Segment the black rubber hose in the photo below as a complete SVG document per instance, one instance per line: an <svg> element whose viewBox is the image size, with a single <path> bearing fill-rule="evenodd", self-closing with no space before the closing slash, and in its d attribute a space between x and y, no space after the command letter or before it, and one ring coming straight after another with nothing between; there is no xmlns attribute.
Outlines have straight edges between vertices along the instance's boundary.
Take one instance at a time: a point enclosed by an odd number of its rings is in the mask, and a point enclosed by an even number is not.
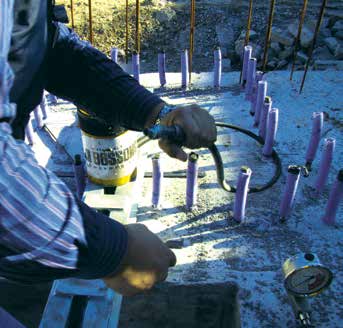
<svg viewBox="0 0 343 328"><path fill-rule="evenodd" d="M227 183L225 179L224 168L223 162L219 150L215 144L208 148L211 153L215 163L218 183L224 191L235 193L236 191L236 187L232 186ZM275 165L275 171L274 175L271 180L266 183L265 185L257 187L253 187L249 189L249 193L255 193L264 191L269 188L270 188L277 182L280 177L282 173L282 165L281 160L276 151L273 150L271 157ZM257 141L260 145L264 145L264 139L250 131L237 126L226 123L216 122L216 126L224 128L228 128L239 132L244 134ZM141 147L149 141L152 140L145 136L138 140L138 147Z"/></svg>

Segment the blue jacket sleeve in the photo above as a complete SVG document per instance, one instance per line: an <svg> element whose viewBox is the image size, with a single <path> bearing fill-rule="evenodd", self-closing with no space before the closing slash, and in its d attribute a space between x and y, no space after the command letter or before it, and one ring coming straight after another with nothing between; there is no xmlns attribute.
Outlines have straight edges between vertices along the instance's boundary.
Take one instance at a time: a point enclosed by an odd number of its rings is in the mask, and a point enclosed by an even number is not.
<svg viewBox="0 0 343 328"><path fill-rule="evenodd" d="M115 63L104 54L91 46L88 42L80 40L77 35L62 24L58 24L54 43L50 52L48 67L49 68L46 89L52 93L60 97L71 101L79 107L103 119L116 125L120 125L129 129L138 130L142 130L149 114L154 107L162 102L162 100L144 88L132 77L126 73Z"/></svg>

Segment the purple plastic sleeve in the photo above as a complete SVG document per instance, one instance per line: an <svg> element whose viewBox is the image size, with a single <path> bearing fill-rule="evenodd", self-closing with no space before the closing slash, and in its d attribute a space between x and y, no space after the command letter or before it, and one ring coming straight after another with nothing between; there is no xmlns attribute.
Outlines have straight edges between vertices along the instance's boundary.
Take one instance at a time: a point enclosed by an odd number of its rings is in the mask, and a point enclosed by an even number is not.
<svg viewBox="0 0 343 328"><path fill-rule="evenodd" d="M181 52L181 69L182 81L181 85L184 89L185 88L188 86L189 82L189 69L188 54L188 50L185 50Z"/></svg>
<svg viewBox="0 0 343 328"><path fill-rule="evenodd" d="M253 85L252 97L250 113L252 114L250 115L255 115L257 100L258 87L258 83L263 80L264 76L264 73L261 71L257 71L256 74L255 81Z"/></svg>
<svg viewBox="0 0 343 328"><path fill-rule="evenodd" d="M164 85L166 85L166 68L165 53L163 52L158 54L158 68L159 74L160 84L163 88Z"/></svg>
<svg viewBox="0 0 343 328"><path fill-rule="evenodd" d="M25 129L25 134L29 145L33 145L34 141L33 143L33 133L32 122L30 119Z"/></svg>
<svg viewBox="0 0 343 328"><path fill-rule="evenodd" d="M82 199L83 194L85 189L86 183L86 175L85 171L84 164L83 162L79 163L74 163L74 172L75 176L76 188L77 195L79 199Z"/></svg>
<svg viewBox="0 0 343 328"><path fill-rule="evenodd" d="M251 58L252 54L252 47L248 45L244 47L243 63L242 74L242 78L243 86L246 84L247 78L248 64Z"/></svg>
<svg viewBox="0 0 343 328"><path fill-rule="evenodd" d="M37 106L34 110L35 126L36 124L35 129L37 129L35 130L40 129L44 126L41 113L38 108Z"/></svg>
<svg viewBox="0 0 343 328"><path fill-rule="evenodd" d="M268 157L272 155L274 145L278 127L279 114L279 110L275 108L273 108L269 113L265 144L264 144L263 148L263 152L262 150L263 155Z"/></svg>
<svg viewBox="0 0 343 328"><path fill-rule="evenodd" d="M256 79L256 67L257 63L256 58L251 58L249 61L247 73L246 92L246 100L247 100L251 101L252 99L253 86Z"/></svg>
<svg viewBox="0 0 343 328"><path fill-rule="evenodd" d="M43 95L40 105L41 113L42 111L42 116L43 120L47 119L47 115L48 105L47 100L44 94Z"/></svg>
<svg viewBox="0 0 343 328"><path fill-rule="evenodd" d="M271 109L272 103L270 97L266 97L262 107L262 110L260 118L259 129L259 136L263 138L264 141L266 138L266 134L268 123L269 114Z"/></svg>
<svg viewBox="0 0 343 328"><path fill-rule="evenodd" d="M332 138L327 138L329 139L325 139L324 144L322 156L319 170L316 182L315 183L315 188L317 192L321 192L323 190L327 180L332 162L336 143L336 140Z"/></svg>
<svg viewBox="0 0 343 328"><path fill-rule="evenodd" d="M119 49L114 47L114 48L111 49L111 60L115 62L116 63L118 63L118 53Z"/></svg>
<svg viewBox="0 0 343 328"><path fill-rule="evenodd" d="M267 81L260 81L259 83L258 81L257 92L256 100L255 113L254 122L255 126L259 126L260 119L263 108L265 98L267 95L267 89L268 85Z"/></svg>
<svg viewBox="0 0 343 328"><path fill-rule="evenodd" d="M298 185L300 178L300 169L295 171L292 171L289 169L287 177L285 192L284 192L280 207L280 216L281 220L285 220L289 215L291 211L293 206Z"/></svg>
<svg viewBox="0 0 343 328"><path fill-rule="evenodd" d="M186 206L188 210L190 210L196 205L197 195L197 191L198 185L197 187L198 169L198 155L194 153L191 153L188 160L187 175L186 200Z"/></svg>
<svg viewBox="0 0 343 328"><path fill-rule="evenodd" d="M132 59L132 66L133 76L139 83L140 81L140 58L139 54L133 54Z"/></svg>
<svg viewBox="0 0 343 328"><path fill-rule="evenodd" d="M248 192L249 188L249 184L252 172L249 168L241 169L241 170L239 174L236 192L235 196L234 209L234 216L235 221L239 222L243 221L245 217L245 213L247 197Z"/></svg>
<svg viewBox="0 0 343 328"><path fill-rule="evenodd" d="M221 84L222 72L222 56L221 49L219 48L214 51L214 88L220 88Z"/></svg>
<svg viewBox="0 0 343 328"><path fill-rule="evenodd" d="M310 141L306 155L306 163L310 163L310 164L314 161L316 154L320 141L321 136L323 127L323 123L324 117L323 112L314 112L313 114L313 118L312 133Z"/></svg>
<svg viewBox="0 0 343 328"><path fill-rule="evenodd" d="M161 203L162 184L163 176L163 172L161 168L161 164L160 159L159 157L153 157L152 160L153 181L152 196L152 206L156 208L160 207Z"/></svg>
<svg viewBox="0 0 343 328"><path fill-rule="evenodd" d="M336 222L336 217L338 209L339 204L343 197L343 171L342 169L339 173L337 178L330 193L330 194L324 217L322 219L323 222L329 225L334 225Z"/></svg>

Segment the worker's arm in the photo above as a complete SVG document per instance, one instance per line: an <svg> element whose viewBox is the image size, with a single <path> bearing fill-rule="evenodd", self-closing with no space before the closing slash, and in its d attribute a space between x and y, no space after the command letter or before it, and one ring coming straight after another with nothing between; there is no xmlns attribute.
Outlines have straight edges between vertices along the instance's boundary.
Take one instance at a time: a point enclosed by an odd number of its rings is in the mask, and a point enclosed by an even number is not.
<svg viewBox="0 0 343 328"><path fill-rule="evenodd" d="M130 129L142 130L146 122L153 116L153 112L158 110L162 107L163 103L161 99L144 88L133 78L121 69L119 65L108 59L106 55L94 48L87 42L80 40L76 34L72 32L62 24L58 24L59 28L52 48L49 56L47 90L60 97L74 102L77 106L97 115L97 116L115 124L119 124Z"/></svg>
<svg viewBox="0 0 343 328"><path fill-rule="evenodd" d="M110 287L125 295L131 295L150 288L156 283L166 278L169 266L175 265L175 256L158 237L141 225L132 225L124 226L112 219L93 210L83 203L76 200L65 184L52 173L38 165L30 148L22 142L18 142L10 136L11 130L7 123L0 123L0 276L23 283L31 283L48 281L60 278L74 277L86 279L105 278Z"/></svg>

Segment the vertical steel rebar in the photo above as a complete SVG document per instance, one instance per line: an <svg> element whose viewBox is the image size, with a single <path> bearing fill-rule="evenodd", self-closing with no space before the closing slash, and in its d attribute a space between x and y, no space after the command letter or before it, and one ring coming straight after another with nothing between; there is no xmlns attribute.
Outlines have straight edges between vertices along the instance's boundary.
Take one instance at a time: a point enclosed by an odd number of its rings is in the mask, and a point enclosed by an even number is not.
<svg viewBox="0 0 343 328"><path fill-rule="evenodd" d="M74 21L74 11L73 0L70 0L70 4L71 18L71 22L72 28L74 31L75 26Z"/></svg>
<svg viewBox="0 0 343 328"><path fill-rule="evenodd" d="M135 49L138 55L140 52L140 17L140 0L136 0L136 28L135 45Z"/></svg>
<svg viewBox="0 0 343 328"><path fill-rule="evenodd" d="M190 40L189 59L189 83L191 83L192 72L192 68L194 49L194 42L195 24L195 0L191 0L191 9L190 28Z"/></svg>
<svg viewBox="0 0 343 328"><path fill-rule="evenodd" d="M271 39L272 29L273 20L275 9L275 0L271 0L269 15L268 26L266 36L264 53L263 62L263 72L267 71L266 70L267 63L268 59L268 52L270 44Z"/></svg>
<svg viewBox="0 0 343 328"><path fill-rule="evenodd" d="M315 30L314 36L311 47L309 52L309 56L305 67L305 71L303 77L299 93L301 94L303 89L307 74L310 62L311 62L313 53L317 40L320 28L324 15L325 9L327 4L327 0L323 0L320 11L318 19Z"/></svg>
<svg viewBox="0 0 343 328"><path fill-rule="evenodd" d="M292 80L295 67L295 63L297 58L297 51L299 50L299 46L301 39L301 35L305 17L307 9L308 1L309 0L304 0L303 6L301 11L299 24L298 31L293 51L293 61L291 71L290 80Z"/></svg>
<svg viewBox="0 0 343 328"><path fill-rule="evenodd" d="M90 43L93 43L93 29L92 12L92 0L88 0L89 17L89 39Z"/></svg>
<svg viewBox="0 0 343 328"><path fill-rule="evenodd" d="M126 64L128 64L128 60L129 42L129 5L128 0L126 0L126 10L125 23L126 27L125 36L125 58Z"/></svg>
<svg viewBox="0 0 343 328"><path fill-rule="evenodd" d="M244 53L244 49L246 45L247 46L249 42L250 38L251 23L252 19L253 1L254 0L250 0L249 5L248 17L247 24L245 39L243 50ZM242 67L240 74L240 78L239 83L240 85L242 83L243 71L243 64Z"/></svg>

